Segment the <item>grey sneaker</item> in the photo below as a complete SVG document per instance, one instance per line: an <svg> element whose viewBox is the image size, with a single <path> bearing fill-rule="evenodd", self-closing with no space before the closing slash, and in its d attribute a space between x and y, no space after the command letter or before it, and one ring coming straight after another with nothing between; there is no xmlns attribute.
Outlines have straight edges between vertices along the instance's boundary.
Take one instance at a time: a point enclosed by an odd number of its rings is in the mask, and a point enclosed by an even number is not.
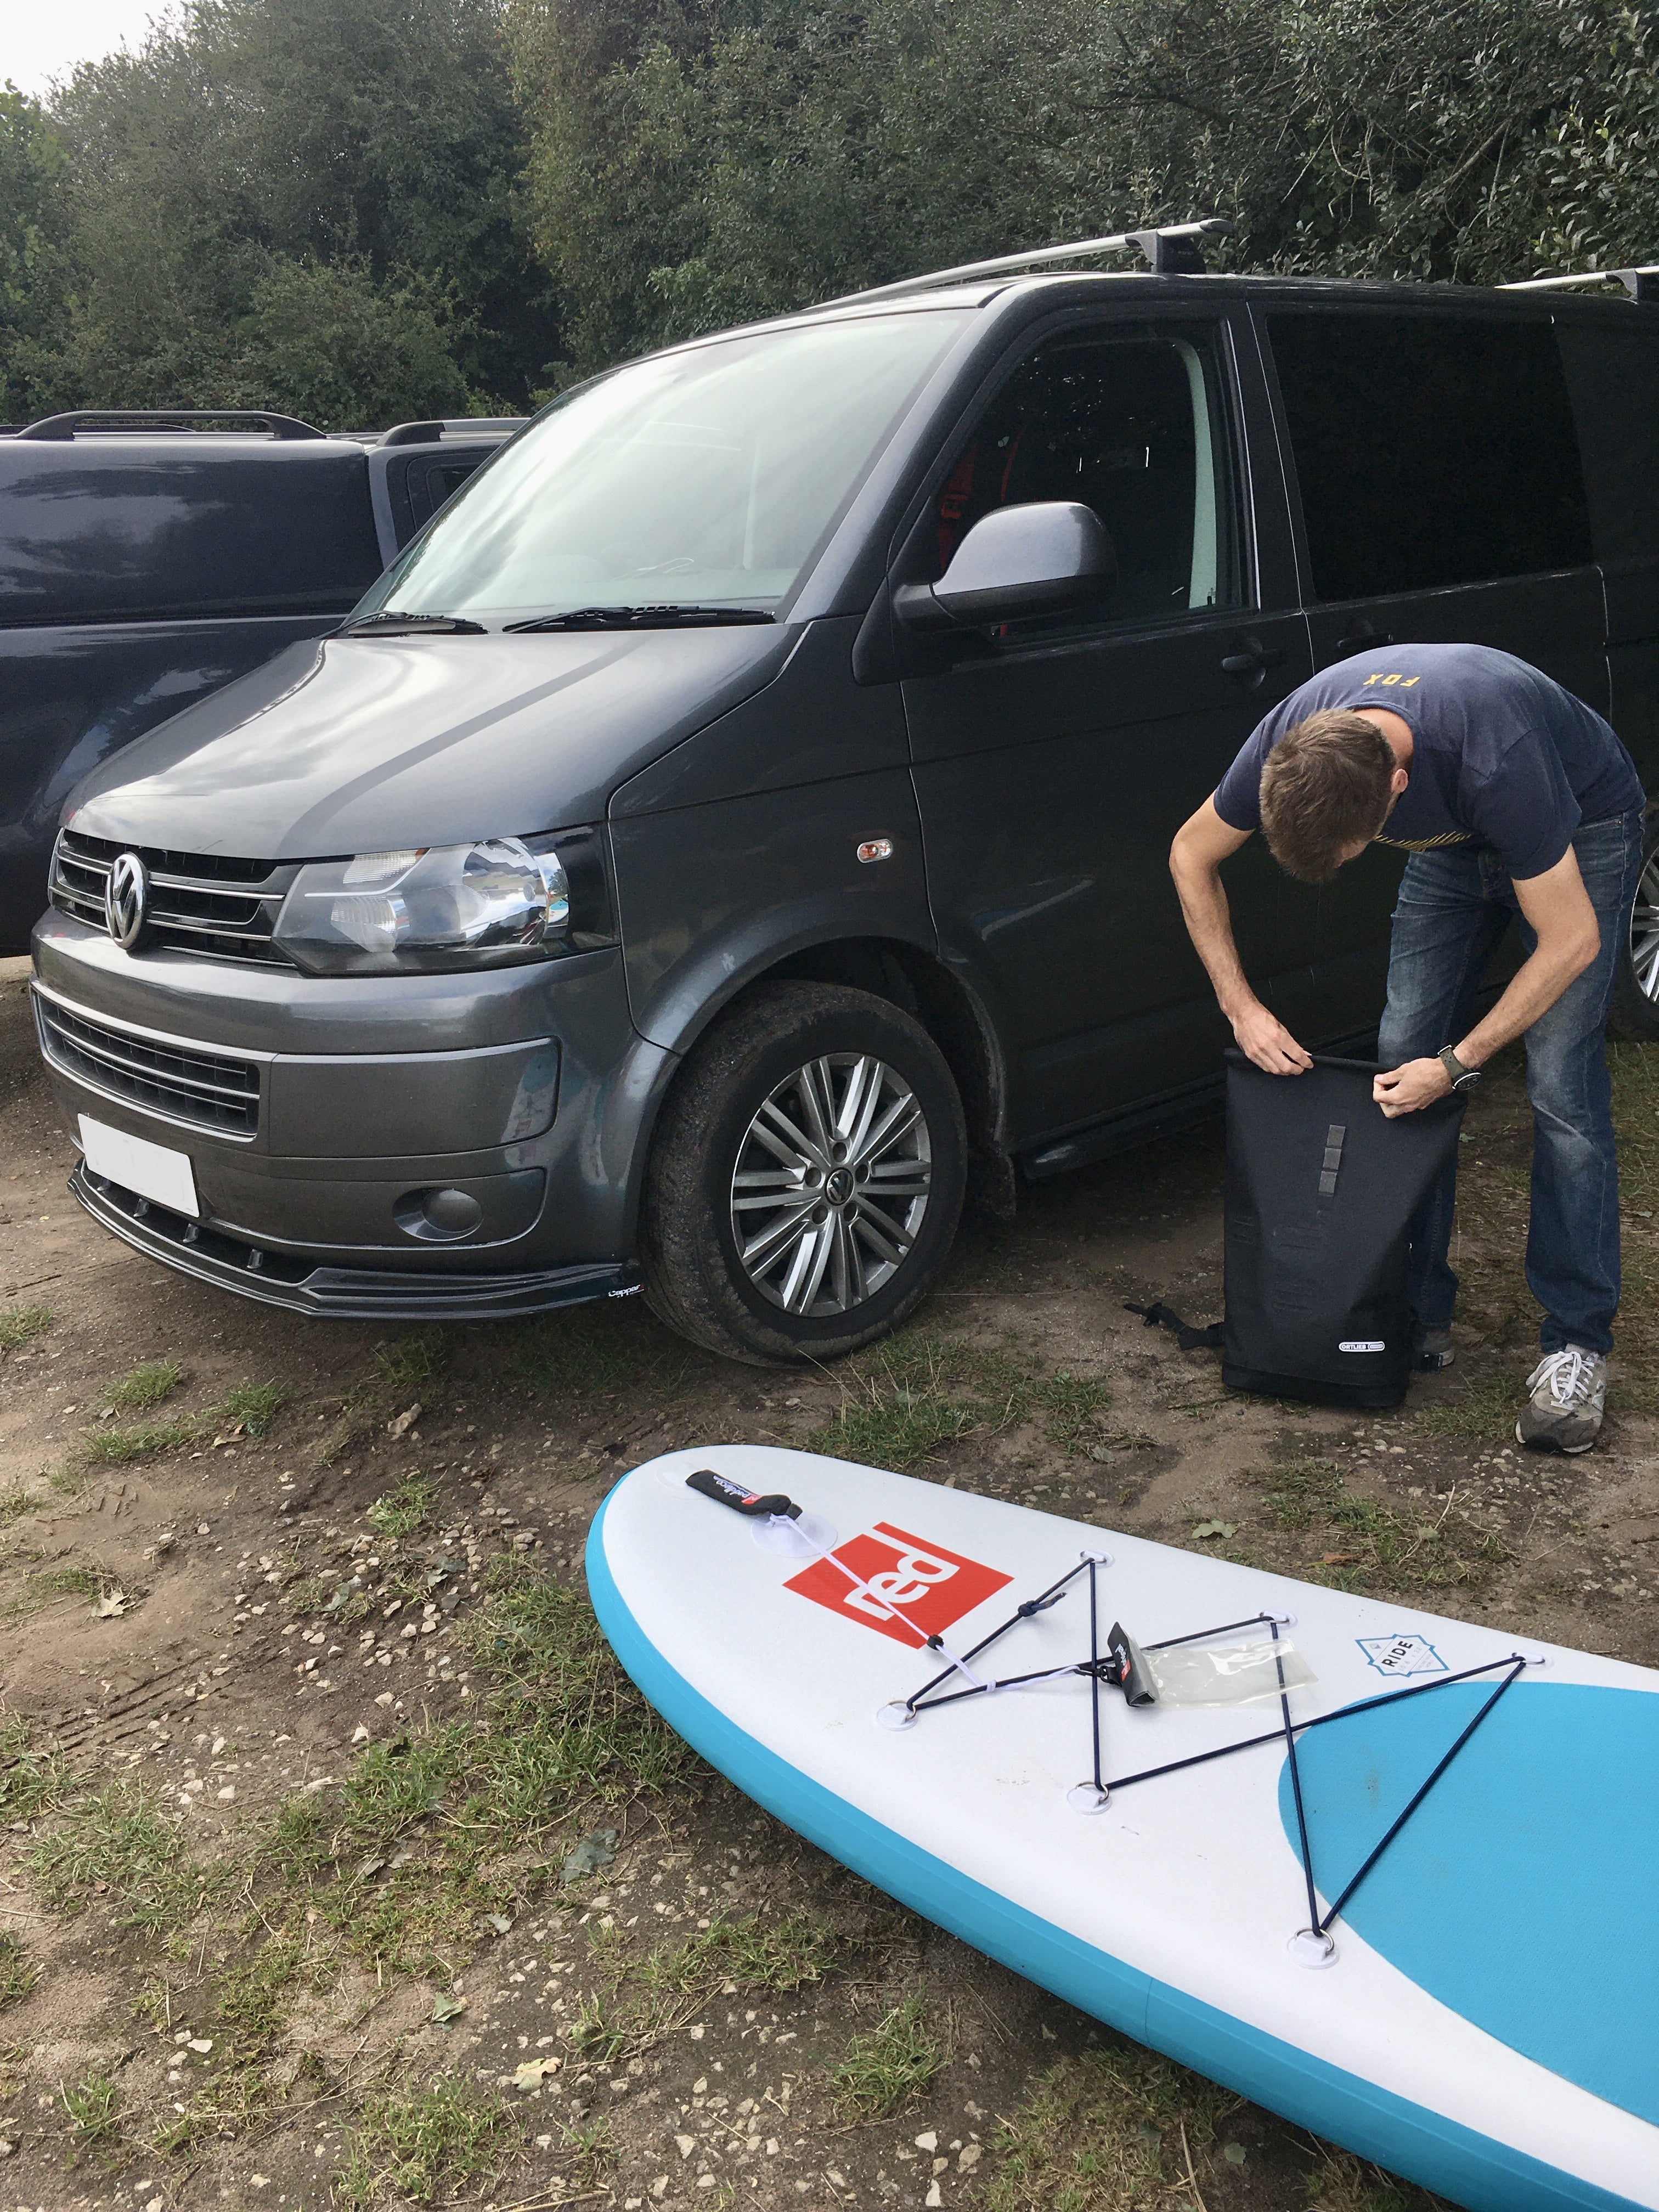
<svg viewBox="0 0 1659 2212"><path fill-rule="evenodd" d="M1417 1341L1413 1355L1413 1366L1418 1372L1443 1372L1453 1364L1456 1357L1449 1329L1425 1331Z"/></svg>
<svg viewBox="0 0 1659 2212"><path fill-rule="evenodd" d="M1537 1450L1575 1454L1591 1449L1602 1423L1607 1382L1607 1362L1601 1355L1571 1345L1561 1351L1544 1356L1528 1379L1530 1401L1516 1423L1516 1434L1518 1443Z"/></svg>

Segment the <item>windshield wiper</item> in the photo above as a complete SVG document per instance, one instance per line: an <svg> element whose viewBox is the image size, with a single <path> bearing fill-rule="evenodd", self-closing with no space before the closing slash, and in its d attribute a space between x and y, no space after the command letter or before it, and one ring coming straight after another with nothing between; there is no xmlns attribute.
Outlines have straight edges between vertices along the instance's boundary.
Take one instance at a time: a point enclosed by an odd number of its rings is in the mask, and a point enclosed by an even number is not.
<svg viewBox="0 0 1659 2212"><path fill-rule="evenodd" d="M416 614L382 611L343 624L335 635L372 634L381 635L430 635L484 634L484 626L464 617L444 614Z"/></svg>
<svg viewBox="0 0 1659 2212"><path fill-rule="evenodd" d="M504 631L520 633L556 630L705 627L770 623L776 619L769 611L754 608L665 604L652 605L594 606L504 624Z"/></svg>

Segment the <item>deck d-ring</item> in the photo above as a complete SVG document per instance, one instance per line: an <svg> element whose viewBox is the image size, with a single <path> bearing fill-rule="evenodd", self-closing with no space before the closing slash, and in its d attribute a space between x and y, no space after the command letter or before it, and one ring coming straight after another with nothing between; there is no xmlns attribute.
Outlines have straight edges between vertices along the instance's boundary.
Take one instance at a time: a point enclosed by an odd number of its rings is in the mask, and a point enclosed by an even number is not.
<svg viewBox="0 0 1659 2212"><path fill-rule="evenodd" d="M1337 1962L1339 1955L1338 1947L1334 1938L1325 1930L1310 1927L1300 1930L1287 1942L1286 1951L1300 1966L1316 1970L1332 1966Z"/></svg>

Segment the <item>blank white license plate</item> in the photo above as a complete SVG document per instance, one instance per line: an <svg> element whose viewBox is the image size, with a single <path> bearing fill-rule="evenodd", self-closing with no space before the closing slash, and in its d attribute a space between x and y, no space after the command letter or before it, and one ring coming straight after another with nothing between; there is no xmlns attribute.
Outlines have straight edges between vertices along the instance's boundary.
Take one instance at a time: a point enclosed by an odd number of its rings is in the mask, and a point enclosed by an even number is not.
<svg viewBox="0 0 1659 2212"><path fill-rule="evenodd" d="M190 1156L123 1132L82 1114L78 1118L83 1152L88 1167L93 1171L177 1212L199 1218L199 1210Z"/></svg>

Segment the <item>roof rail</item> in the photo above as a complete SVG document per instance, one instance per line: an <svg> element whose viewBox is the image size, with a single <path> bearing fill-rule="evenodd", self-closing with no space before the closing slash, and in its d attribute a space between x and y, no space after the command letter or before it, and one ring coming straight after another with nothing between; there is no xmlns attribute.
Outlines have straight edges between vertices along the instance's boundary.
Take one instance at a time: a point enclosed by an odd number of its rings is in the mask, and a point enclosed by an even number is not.
<svg viewBox="0 0 1659 2212"><path fill-rule="evenodd" d="M527 416L493 416L489 417L436 419L401 423L379 435L378 443L382 447L438 441L447 434L454 436L511 432L523 426Z"/></svg>
<svg viewBox="0 0 1659 2212"><path fill-rule="evenodd" d="M1200 238L1235 235L1237 225L1224 218L1209 218L1190 222L1138 230L1019 252L921 274L904 280L855 292L817 303L821 308L895 297L979 278L1017 272L1045 262L1075 259L1109 251L1138 250L1145 256L1148 269L1160 274L1204 273L1205 263L1196 242Z"/></svg>
<svg viewBox="0 0 1659 2212"><path fill-rule="evenodd" d="M147 410L110 409L82 410L43 417L15 433L19 438L45 441L70 441L79 430L121 430L143 428L173 428L194 431L204 424L258 425L276 440L320 440L326 434L291 416L264 410L189 409Z"/></svg>
<svg viewBox="0 0 1659 2212"><path fill-rule="evenodd" d="M1565 289L1617 281L1633 301L1659 301L1659 264L1623 268L1595 270L1542 278L1510 283L1497 288L1505 289Z"/></svg>

